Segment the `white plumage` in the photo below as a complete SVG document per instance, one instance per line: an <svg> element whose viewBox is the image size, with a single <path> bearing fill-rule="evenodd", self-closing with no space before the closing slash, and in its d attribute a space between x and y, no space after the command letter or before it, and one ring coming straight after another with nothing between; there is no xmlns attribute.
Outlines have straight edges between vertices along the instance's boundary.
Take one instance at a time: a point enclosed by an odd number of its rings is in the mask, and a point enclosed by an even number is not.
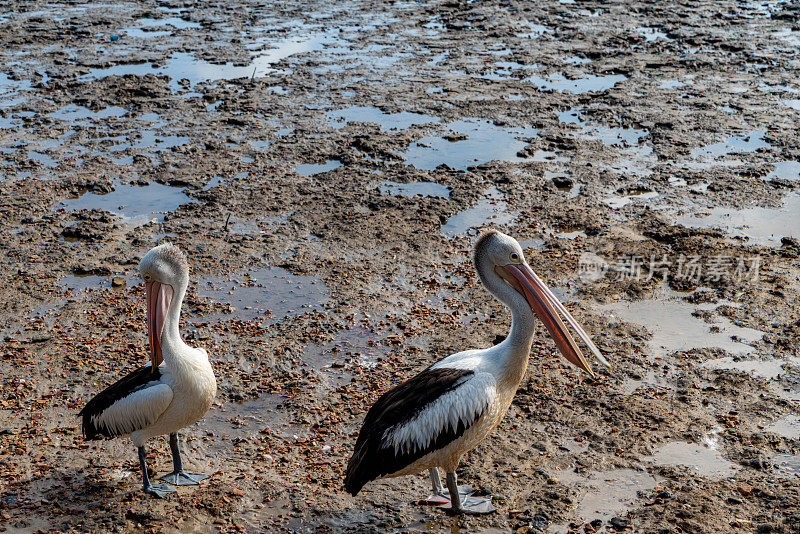
<svg viewBox="0 0 800 534"><path fill-rule="evenodd" d="M491 230L479 237L474 250L475 267L484 287L512 311L511 330L504 341L490 348L466 350L447 357L381 395L366 415L346 471L345 488L355 496L367 482L382 477L397 477L429 470L434 494L427 502L447 505L458 511L485 513L495 510L489 500L473 496L457 486L455 472L463 455L478 446L500 423L511 404L527 367L535 326L535 317L542 321L566 359L592 375L591 369L562 321L562 316L602 364L609 365L574 318L526 263L520 246L512 237ZM445 496L437 468L446 470L449 498Z"/></svg>
<svg viewBox="0 0 800 534"><path fill-rule="evenodd" d="M170 386L159 381L149 383L140 389L114 403L99 414L91 417L92 422L97 426L103 426L107 428L114 434L120 435L129 434L139 429L145 428L155 423L169 406L173 398L173 392Z"/></svg>
<svg viewBox="0 0 800 534"><path fill-rule="evenodd" d="M465 428L471 426L496 398L497 394L496 380L489 373L480 373L460 380L452 391L446 393L427 406L410 421L396 425L387 429L384 434L384 440L395 450L395 454L406 454L427 449L436 438L449 430L455 431L461 422Z"/></svg>
<svg viewBox="0 0 800 534"><path fill-rule="evenodd" d="M147 439L157 436L169 434L175 471L163 479L178 485L196 484L207 476L183 471L178 444L177 431L201 419L210 408L216 395L216 381L206 351L188 346L180 337L179 326L181 306L188 286L188 262L177 247L167 244L153 248L140 262L140 271L146 283L147 311L151 364L137 369L110 386L90 400L82 411L84 435L89 439L111 438L129 434L138 451L142 471L144 491L160 497L176 489L168 484L150 484L147 472L144 446Z"/></svg>

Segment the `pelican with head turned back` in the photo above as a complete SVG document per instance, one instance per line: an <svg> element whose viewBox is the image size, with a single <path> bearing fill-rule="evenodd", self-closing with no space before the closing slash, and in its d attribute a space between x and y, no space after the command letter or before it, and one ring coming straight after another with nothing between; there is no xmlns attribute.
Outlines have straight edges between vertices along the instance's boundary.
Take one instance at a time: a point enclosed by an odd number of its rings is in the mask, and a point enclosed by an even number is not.
<svg viewBox="0 0 800 534"><path fill-rule="evenodd" d="M180 337L179 322L182 303L188 286L189 267L185 256L175 245L163 244L150 250L140 262L139 271L145 282L151 363L130 373L91 399L80 413L84 436L89 439L112 438L129 434L138 451L144 492L160 497L177 490L170 484L189 485L197 484L209 475L184 472L177 435L179 430L200 420L210 408L216 395L216 380L205 349L189 347ZM145 442L151 437L169 434L174 471L162 478L167 484L152 484L149 480L146 464Z"/></svg>
<svg viewBox="0 0 800 534"><path fill-rule="evenodd" d="M481 282L490 293L512 311L512 322L509 334L502 342L490 348L463 351L444 358L405 382L383 394L367 413L346 471L345 488L355 496L368 481L383 477L396 477L429 470L434 494L427 502L439 503L457 513L485 513L495 511L489 499L473 496L470 486L458 486L455 473L462 456L482 442L500 423L511 403L526 370L535 328L534 315L544 324L565 358L590 375L594 374L562 319L570 325L596 358L607 367L611 367L583 329L526 262L520 244L511 237L491 229L479 237L474 248L474 263ZM449 497L444 493L437 468L444 468Z"/></svg>

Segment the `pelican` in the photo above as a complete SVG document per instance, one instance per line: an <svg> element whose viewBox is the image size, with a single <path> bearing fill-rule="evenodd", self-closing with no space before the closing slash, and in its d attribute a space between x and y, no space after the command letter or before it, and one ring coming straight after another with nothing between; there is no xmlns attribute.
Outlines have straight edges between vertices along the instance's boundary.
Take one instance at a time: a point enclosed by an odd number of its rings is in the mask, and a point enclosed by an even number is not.
<svg viewBox="0 0 800 534"><path fill-rule="evenodd" d="M472 257L479 277L486 290L511 310L512 318L511 329L506 338L491 348L467 350L442 359L410 379L383 394L367 413L346 470L345 489L355 496L367 482L384 477L395 477L429 471L433 492L426 502L439 505L456 513L488 513L495 510L490 499L474 496L471 486L457 486L456 470L462 456L482 442L500 423L511 403L526 369L534 333L534 314L543 322L563 356L570 362L594 377L593 372L561 318L561 314L599 361L610 369L610 365L578 323L525 261L522 249L514 238L491 229L477 238ZM437 468L445 470L449 497L445 494Z"/></svg>
<svg viewBox="0 0 800 534"><path fill-rule="evenodd" d="M82 429L85 437L91 440L129 435L138 450L144 492L160 498L177 490L171 485L194 485L209 476L204 474L188 473L183 470L177 431L200 420L210 408L216 395L216 380L205 349L189 347L180 337L179 322L182 303L188 286L189 267L185 255L173 244L163 244L150 250L140 261L139 270L146 286L147 318L151 363L130 373L91 399L79 414L82 418ZM166 484L152 484L149 480L146 463L145 443L149 438L168 434L173 460L173 472L161 478Z"/></svg>

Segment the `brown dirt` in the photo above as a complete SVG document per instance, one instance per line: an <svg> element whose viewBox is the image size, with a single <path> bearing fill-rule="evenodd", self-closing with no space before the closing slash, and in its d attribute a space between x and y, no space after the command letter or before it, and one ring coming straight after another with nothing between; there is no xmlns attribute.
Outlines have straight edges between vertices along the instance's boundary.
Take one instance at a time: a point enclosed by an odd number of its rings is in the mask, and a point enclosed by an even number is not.
<svg viewBox="0 0 800 534"><path fill-rule="evenodd" d="M799 437L770 426L800 413L800 374L791 362L773 377L707 366L706 361L730 356L769 363L798 356L798 211L798 158L800 5L796 2L483 2L296 2L210 1L197 5L151 0L110 5L18 1L0 14L0 275L0 531L294 531L611 532L610 517L623 518L630 532L800 532ZM382 391L451 352L488 345L509 327L509 315L480 287L468 259L474 234L485 225L497 226L525 243L529 262L562 296L615 366L594 381L563 364L542 328L515 403L491 439L465 457L458 476L491 494L499 511L491 516L455 518L411 503L429 489L424 475L371 483L355 499L342 491L342 475L364 412ZM146 359L143 294L135 272L139 257L164 238L180 245L190 257L193 281L183 317L186 340L209 350L221 389L207 418L184 432L188 464L215 476L162 502L141 494L135 452L128 441L84 442L75 413L93 394ZM604 305L648 302L666 293L708 332L747 327L764 333L726 350L691 337L677 350L657 351L659 326L677 318L637 323L612 317ZM761 258L758 278L679 277L678 257ZM597 281L581 275L586 252L613 263L633 257L671 259L666 275L628 277L615 265ZM651 459L674 442L705 452L701 467L725 464L722 476ZM384 182L434 182L450 189L449 197L396 195L379 189ZM453 236L451 217L477 206L492 216ZM154 440L148 448L157 474L170 468L167 443ZM716 209L731 209L719 227L690 221ZM295 168L332 160L341 166L304 177ZM344 108L356 120L337 122L328 115ZM741 212L750 228L724 224ZM277 48L281 57L250 63ZM227 72L230 79L208 79L207 72ZM613 208L614 197L630 197L625 205Z"/></svg>

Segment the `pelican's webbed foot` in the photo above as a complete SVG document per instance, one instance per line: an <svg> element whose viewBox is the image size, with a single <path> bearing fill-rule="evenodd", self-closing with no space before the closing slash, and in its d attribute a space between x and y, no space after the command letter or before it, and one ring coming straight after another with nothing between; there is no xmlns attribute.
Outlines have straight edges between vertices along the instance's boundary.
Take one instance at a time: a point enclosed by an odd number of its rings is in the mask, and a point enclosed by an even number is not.
<svg viewBox="0 0 800 534"><path fill-rule="evenodd" d="M456 508L452 507L451 503L439 506L443 509L452 514L459 514L482 515L491 513L496 511L496 508L492 505L490 497L479 497L471 495L461 499L460 506Z"/></svg>
<svg viewBox="0 0 800 534"><path fill-rule="evenodd" d="M455 473L447 473L447 485L450 495L450 502L439 506L449 513L458 514L467 514L480 515L494 512L496 509L491 503L491 497L481 497L473 495L474 491L470 486L470 493L466 495L462 495L462 489L466 486L457 486Z"/></svg>
<svg viewBox="0 0 800 534"><path fill-rule="evenodd" d="M152 495L159 498L165 498L168 494L176 492L177 490L175 487L169 484L148 484L143 487L143 491L148 494Z"/></svg>
<svg viewBox="0 0 800 534"><path fill-rule="evenodd" d="M203 480L209 477L210 475L199 473L189 473L182 471L176 471L160 477L161 480L178 486L197 485Z"/></svg>
<svg viewBox="0 0 800 534"><path fill-rule="evenodd" d="M210 475L199 473L189 473L184 471L182 467L182 461L179 446L177 433L171 433L169 437L170 446L173 457L173 463L174 469L172 473L162 476L161 480L180 486L197 485L203 480L209 477Z"/></svg>
<svg viewBox="0 0 800 534"><path fill-rule="evenodd" d="M449 495L442 485L437 468L430 468L429 472L431 480L432 490L432 494L426 498L415 502L416 504L431 505L449 505L451 500ZM468 496L473 494L476 490L470 485L462 485L457 488L462 501Z"/></svg>
<svg viewBox="0 0 800 534"><path fill-rule="evenodd" d="M159 498L163 498L170 493L176 492L177 491L175 487L168 484L151 484L148 475L146 463L146 454L144 446L140 446L138 449L138 455L140 463L140 468L142 473L143 491L148 494L155 496Z"/></svg>

